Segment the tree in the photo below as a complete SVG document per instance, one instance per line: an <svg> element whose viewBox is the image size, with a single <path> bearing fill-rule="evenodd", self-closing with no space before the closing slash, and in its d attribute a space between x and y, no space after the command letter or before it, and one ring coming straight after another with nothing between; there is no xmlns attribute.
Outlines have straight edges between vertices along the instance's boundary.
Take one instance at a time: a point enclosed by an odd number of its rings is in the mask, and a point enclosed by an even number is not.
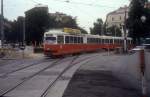
<svg viewBox="0 0 150 97"><path fill-rule="evenodd" d="M48 8L46 7L36 7L26 12L26 38L27 44L32 43L30 42L34 43L38 44L37 45L41 43L43 39L44 32L48 29L53 26L52 23L53 25L52 21L49 16L48 12Z"/></svg>
<svg viewBox="0 0 150 97"><path fill-rule="evenodd" d="M12 29L11 24L12 22L8 20L5 18L4 19L4 39L6 42L10 40L9 37L13 37L10 35L11 31L11 27ZM0 36L1 38L1 33Z"/></svg>
<svg viewBox="0 0 150 97"><path fill-rule="evenodd" d="M147 0L132 0L130 4L129 18L128 19L126 22L128 24L126 24L129 30L129 35L133 38L134 42L134 43L139 44L140 44L141 40L141 38L144 38L148 30L147 29L145 25L144 27L144 23L141 21L141 17L144 15L146 15L144 7L144 5Z"/></svg>
<svg viewBox="0 0 150 97"><path fill-rule="evenodd" d="M87 34L87 31L80 27L78 25L76 21L76 17L74 17L67 15L63 13L55 12L57 13L52 14L51 12L50 17L54 20L54 24L53 28L57 28L55 29L60 28L72 28L81 30L81 33L86 34Z"/></svg>
<svg viewBox="0 0 150 97"><path fill-rule="evenodd" d="M11 27L12 25L11 30L11 35L9 39L14 42L23 42L23 27L24 17L19 16L17 19L17 21L16 19L13 23L12 21ZM12 38L12 36L13 36L13 37Z"/></svg>
<svg viewBox="0 0 150 97"><path fill-rule="evenodd" d="M92 28L90 28L90 30L91 34L96 35L102 35L103 26L103 22L102 19L96 19L98 20L94 23L94 27Z"/></svg>
<svg viewBox="0 0 150 97"><path fill-rule="evenodd" d="M76 28L80 30L82 34L88 34L86 30L80 27Z"/></svg>
<svg viewBox="0 0 150 97"><path fill-rule="evenodd" d="M121 37L122 36L121 29L120 31L119 27L115 26L112 26L106 29L107 31L106 30L106 35L115 36Z"/></svg>

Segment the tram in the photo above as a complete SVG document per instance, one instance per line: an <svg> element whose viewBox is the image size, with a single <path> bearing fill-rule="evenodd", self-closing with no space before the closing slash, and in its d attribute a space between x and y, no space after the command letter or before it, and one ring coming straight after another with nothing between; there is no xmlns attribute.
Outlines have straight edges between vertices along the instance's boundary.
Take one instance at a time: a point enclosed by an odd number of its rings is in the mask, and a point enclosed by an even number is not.
<svg viewBox="0 0 150 97"><path fill-rule="evenodd" d="M65 29L57 29L51 30L47 32L44 33L44 43L43 41L44 49L44 54L47 56L56 56L72 54L76 54L84 52L90 52L97 51L101 49L114 49L118 47L122 47L123 46L124 38L122 37L103 36L96 35L82 34L81 34L80 30L68 28L63 28ZM127 43L128 47L132 44L132 40L131 38L127 38Z"/></svg>

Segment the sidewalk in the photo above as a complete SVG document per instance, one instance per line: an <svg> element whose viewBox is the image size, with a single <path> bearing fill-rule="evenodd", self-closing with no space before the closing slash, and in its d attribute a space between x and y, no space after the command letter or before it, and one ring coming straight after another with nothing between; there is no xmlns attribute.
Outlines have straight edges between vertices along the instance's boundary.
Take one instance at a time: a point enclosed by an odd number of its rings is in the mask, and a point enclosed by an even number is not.
<svg viewBox="0 0 150 97"><path fill-rule="evenodd" d="M136 82L138 82L138 79L133 78L135 77L129 77L130 75L130 73L128 73L128 70L131 71L127 68L133 69L133 71L136 71L135 68L131 68L129 64L128 68L124 65L128 63L129 62L124 63L124 61L121 65L121 60L126 59L128 60L128 56L123 57L121 56L116 57L110 56L104 56L104 58L100 57L101 58L95 58L95 59L79 68L79 69L75 74L71 80L67 88L64 93L63 97L142 97L141 90L136 87L134 87L134 85L130 85L132 84L124 79L134 81L136 86ZM134 74L134 73L136 72L133 72L132 71L133 75L131 76L135 75L135 76L139 74ZM116 64L119 63L120 61L120 64ZM139 83L138 85L140 86ZM117 70L117 74L116 72ZM130 57L129 58L130 60Z"/></svg>
<svg viewBox="0 0 150 97"><path fill-rule="evenodd" d="M114 76L112 74L110 71L93 71L83 70L79 70L74 76L71 81L63 96L64 97L141 97L141 92L129 86L128 83L125 83L120 80Z"/></svg>

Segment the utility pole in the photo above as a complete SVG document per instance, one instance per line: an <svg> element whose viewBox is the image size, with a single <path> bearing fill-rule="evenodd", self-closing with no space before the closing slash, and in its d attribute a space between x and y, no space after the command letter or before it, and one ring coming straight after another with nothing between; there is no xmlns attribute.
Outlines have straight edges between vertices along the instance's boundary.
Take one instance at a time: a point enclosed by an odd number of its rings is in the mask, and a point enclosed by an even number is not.
<svg viewBox="0 0 150 97"><path fill-rule="evenodd" d="M3 9L3 0L1 0L1 21L0 19L1 27L1 31L0 29L1 33L1 43L3 49L4 43L4 22Z"/></svg>
<svg viewBox="0 0 150 97"><path fill-rule="evenodd" d="M115 28L115 38L116 36L116 26Z"/></svg>
<svg viewBox="0 0 150 97"><path fill-rule="evenodd" d="M26 43L25 42L25 16L23 19L23 35L22 39L23 37L22 44L22 48L21 46L22 52L22 58L26 57L25 56L25 53L24 52Z"/></svg>
<svg viewBox="0 0 150 97"><path fill-rule="evenodd" d="M24 16L23 23L23 46L25 46L25 36L26 38L25 33L25 18Z"/></svg>
<svg viewBox="0 0 150 97"><path fill-rule="evenodd" d="M101 36L105 35L104 34L104 27L102 22L101 29Z"/></svg>
<svg viewBox="0 0 150 97"><path fill-rule="evenodd" d="M127 38L126 25L127 12L127 8L125 6L125 10L124 23L124 52L127 53Z"/></svg>

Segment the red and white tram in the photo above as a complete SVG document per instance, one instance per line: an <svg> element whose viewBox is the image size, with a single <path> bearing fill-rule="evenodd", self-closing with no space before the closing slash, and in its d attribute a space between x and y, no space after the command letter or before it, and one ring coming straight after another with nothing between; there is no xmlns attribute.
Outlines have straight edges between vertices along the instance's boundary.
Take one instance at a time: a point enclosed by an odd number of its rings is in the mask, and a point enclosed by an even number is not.
<svg viewBox="0 0 150 97"><path fill-rule="evenodd" d="M68 33L62 29L58 30L51 30L45 33L44 36L44 54L48 56L58 56L62 55L75 54L83 52L89 52L96 51L102 49L114 49L118 47L122 47L123 46L124 38L122 37L103 36L96 35L80 34L72 33ZM132 44L132 40L131 38L127 38L127 43L128 47ZM67 31L70 32L70 31L71 30ZM76 31L75 29L74 32Z"/></svg>

